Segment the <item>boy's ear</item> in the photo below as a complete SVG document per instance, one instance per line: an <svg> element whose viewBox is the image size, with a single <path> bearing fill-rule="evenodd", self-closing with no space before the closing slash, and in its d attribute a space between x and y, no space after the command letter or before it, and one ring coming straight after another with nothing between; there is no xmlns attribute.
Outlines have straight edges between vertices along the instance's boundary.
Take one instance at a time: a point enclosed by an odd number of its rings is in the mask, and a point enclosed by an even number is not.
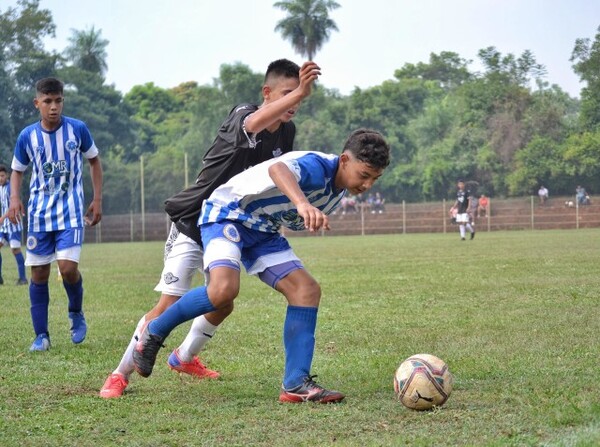
<svg viewBox="0 0 600 447"><path fill-rule="evenodd" d="M39 107L39 102L37 97L33 99L33 103L35 108L38 109Z"/></svg>
<svg viewBox="0 0 600 447"><path fill-rule="evenodd" d="M263 99L265 100L269 100L270 99L271 87L267 85L263 85L262 90Z"/></svg>

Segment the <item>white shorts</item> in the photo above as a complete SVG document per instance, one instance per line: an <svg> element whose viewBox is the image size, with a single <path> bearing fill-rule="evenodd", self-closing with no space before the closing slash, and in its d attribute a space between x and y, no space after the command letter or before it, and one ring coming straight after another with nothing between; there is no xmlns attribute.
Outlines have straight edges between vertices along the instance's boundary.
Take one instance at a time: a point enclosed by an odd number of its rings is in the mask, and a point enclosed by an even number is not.
<svg viewBox="0 0 600 447"><path fill-rule="evenodd" d="M81 252L81 246L74 246L65 249L57 250L56 253L51 254L47 255L39 255L32 253L28 251L26 255L25 264L27 266L40 266L50 264L56 260L66 260L74 262L79 264Z"/></svg>
<svg viewBox="0 0 600 447"><path fill-rule="evenodd" d="M190 290L195 273L203 271L203 252L201 247L192 239L182 233L172 224L169 236L165 244L164 261L164 265L160 280L154 290L166 294L174 296L181 296Z"/></svg>
<svg viewBox="0 0 600 447"><path fill-rule="evenodd" d="M459 223L467 223L470 221L468 213L461 213L456 215L456 222Z"/></svg>

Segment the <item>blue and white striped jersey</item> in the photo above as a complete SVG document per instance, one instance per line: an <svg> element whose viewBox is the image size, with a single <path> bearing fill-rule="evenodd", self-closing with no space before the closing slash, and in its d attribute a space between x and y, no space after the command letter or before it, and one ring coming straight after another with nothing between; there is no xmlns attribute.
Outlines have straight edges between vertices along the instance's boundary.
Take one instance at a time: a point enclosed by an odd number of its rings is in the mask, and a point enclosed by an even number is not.
<svg viewBox="0 0 600 447"><path fill-rule="evenodd" d="M334 182L339 163L339 156L317 152L294 151L256 165L237 175L216 189L204 203L198 225L228 220L237 222L249 228L263 232L273 233L278 232L281 226L297 231L305 229L303 220L299 215L295 206L275 185L268 173L268 167L281 161L287 165L298 181L300 187L311 204L327 214L331 213L340 202L346 191L335 188Z"/></svg>
<svg viewBox="0 0 600 447"><path fill-rule="evenodd" d="M18 137L11 166L13 170L22 172L31 164L30 196L28 202L28 231L52 231L84 227L84 197L82 177L83 157L90 159L98 156L98 150L86 125L81 121L63 116L61 126L53 132L45 131L39 122L26 127Z"/></svg>
<svg viewBox="0 0 600 447"><path fill-rule="evenodd" d="M8 211L10 203L10 183L9 181L4 185L0 185L0 216L4 216ZM0 232L5 233L12 233L16 231L22 231L22 224L19 220L17 224L12 224L7 217L0 226Z"/></svg>

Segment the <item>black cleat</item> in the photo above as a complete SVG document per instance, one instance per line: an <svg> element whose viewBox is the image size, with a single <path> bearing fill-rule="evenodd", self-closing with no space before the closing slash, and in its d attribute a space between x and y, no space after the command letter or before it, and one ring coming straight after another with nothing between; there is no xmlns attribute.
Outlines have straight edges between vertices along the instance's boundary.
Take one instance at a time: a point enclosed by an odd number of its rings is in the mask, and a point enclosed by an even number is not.
<svg viewBox="0 0 600 447"><path fill-rule="evenodd" d="M150 333L148 328L149 322L147 322L140 335L137 339L138 341L133 351L134 369L143 377L148 377L151 375L159 349L164 346L163 344L164 338L158 335L152 334Z"/></svg>

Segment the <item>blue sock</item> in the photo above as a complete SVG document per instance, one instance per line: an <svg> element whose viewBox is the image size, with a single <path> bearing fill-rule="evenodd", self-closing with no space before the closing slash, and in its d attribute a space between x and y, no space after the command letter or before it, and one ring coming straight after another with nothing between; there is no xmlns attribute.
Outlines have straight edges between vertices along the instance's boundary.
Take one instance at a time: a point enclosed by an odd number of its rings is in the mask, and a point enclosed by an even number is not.
<svg viewBox="0 0 600 447"><path fill-rule="evenodd" d="M36 336L43 333L48 334L48 310L50 297L49 294L48 283L38 284L31 282L29 288L31 308L30 307L33 326Z"/></svg>
<svg viewBox="0 0 600 447"><path fill-rule="evenodd" d="M314 307L299 307L290 305L287 309L283 335L286 359L283 386L287 389L289 389L302 384L305 377L309 376L314 352L315 340L315 334L318 308Z"/></svg>
<svg viewBox="0 0 600 447"><path fill-rule="evenodd" d="M83 293L82 280L81 274L79 279L76 283L72 284L67 283L63 278L63 285L66 291L68 298L69 302L68 309L69 312L81 312L82 310Z"/></svg>
<svg viewBox="0 0 600 447"><path fill-rule="evenodd" d="M20 253L15 254L15 258L17 263L19 278L19 279L26 280L25 266L24 261L24 257L21 251ZM1 265L1 260L0 263Z"/></svg>
<svg viewBox="0 0 600 447"><path fill-rule="evenodd" d="M210 301L206 290L206 286L202 286L191 290L182 296L176 303L171 306L161 315L150 323L148 327L150 333L166 338L175 327L184 322L209 312L216 310Z"/></svg>

